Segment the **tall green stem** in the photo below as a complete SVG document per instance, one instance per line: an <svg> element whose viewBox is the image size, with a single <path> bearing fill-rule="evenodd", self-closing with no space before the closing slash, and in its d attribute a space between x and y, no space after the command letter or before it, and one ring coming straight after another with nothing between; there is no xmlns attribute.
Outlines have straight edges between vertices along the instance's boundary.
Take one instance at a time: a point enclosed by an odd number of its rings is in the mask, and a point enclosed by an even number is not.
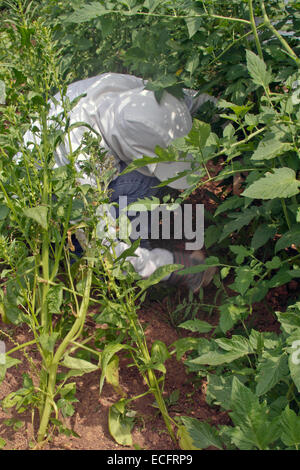
<svg viewBox="0 0 300 470"><path fill-rule="evenodd" d="M49 421L52 409L55 392L56 379L57 369L60 361L67 348L78 336L81 332L85 321L89 303L89 298L92 281L92 269L95 262L91 259L88 264L88 270L85 283L84 293L79 312L76 320L71 329L57 349L54 355L51 365L48 367L49 375L47 387L45 404L43 408L38 435L38 442L42 442L46 434Z"/></svg>
<svg viewBox="0 0 300 470"><path fill-rule="evenodd" d="M255 21L253 7L253 2L252 0L248 0L249 9L251 26L253 33L256 45L257 50L260 58L263 60L263 54L258 35Z"/></svg>
<svg viewBox="0 0 300 470"><path fill-rule="evenodd" d="M264 2L264 0L260 0L261 9L263 14L264 22L264 23L270 31L272 31L274 35L278 38L282 45L285 49L290 57L296 62L299 67L300 63L300 60L296 54L286 41L276 29L271 22L267 14Z"/></svg>

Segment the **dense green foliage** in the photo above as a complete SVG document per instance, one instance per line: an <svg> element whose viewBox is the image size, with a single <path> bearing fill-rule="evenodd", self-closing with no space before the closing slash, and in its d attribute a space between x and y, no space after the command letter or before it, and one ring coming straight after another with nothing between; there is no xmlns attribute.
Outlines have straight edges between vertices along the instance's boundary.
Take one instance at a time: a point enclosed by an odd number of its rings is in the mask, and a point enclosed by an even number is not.
<svg viewBox="0 0 300 470"><path fill-rule="evenodd" d="M169 1L143 0L85 2L81 0L41 1L28 4L26 11L5 2L3 13L7 20L1 25L0 80L5 84L6 99L0 126L1 175L0 180L1 198L0 213L2 278L8 279L2 304L3 318L15 323L26 321L31 326L49 377L41 377L40 396L26 376L23 391L4 399L4 407L16 405L20 409L36 400L42 410L43 394L61 395L55 404L46 402L48 416L51 405L56 413L53 424L63 429L58 419L59 410L66 415L73 413L74 387L65 383L69 376L101 368L101 388L104 378L114 381L118 351L127 350L155 395L170 432L174 437L170 419L162 399L163 387L153 371L164 377L169 352L163 343L157 342L149 354L134 306L137 300L142 301L146 288L162 279L166 271L157 272L149 282L138 282L134 273L122 277L125 260L112 260L104 266L88 254L84 260L71 266L63 248L69 233L69 223L85 211L82 225L95 249L102 250L94 236L95 224L91 201L103 202L107 197L105 185L99 181L98 192L75 184L74 164L59 170L52 169L54 147L70 130L66 114L47 126L48 100L57 90L65 98L65 84L106 71L133 73L148 80L147 87L155 91L158 99L165 90L181 97L182 89L189 87L219 97L216 108L207 103L200 108L189 137L176 141L168 151L157 150L159 160L193 153L195 167L188 177L191 187L179 196L181 200L209 181L218 181L223 189L214 214L206 213L206 248L210 255L205 264L219 266L219 276L214 277L219 325L213 326L196 318L185 321L180 327L199 333L199 338L182 338L173 346L179 360L188 352L189 356L185 363L196 379L208 378L207 402L229 412L233 426L221 426L218 431L206 423L184 416L175 424L181 447L201 449L213 445L221 449L298 449L300 445L300 368L298 355L300 340L300 297L288 303L285 312L273 312L281 326L280 334L257 331L252 326L253 304L264 300L270 290L300 278L299 139L300 130L299 7L298 2L237 0L226 3L212 0ZM101 353L86 346L88 339L76 340L83 327L92 282L96 286L102 311L96 320L110 326L104 338L94 338ZM123 398L110 410L110 432L120 443L129 444L133 417L126 412L127 400ZM32 151L22 148L22 134L37 117L42 124L42 144ZM52 372L60 363L72 371L61 379L55 393ZM245 175L238 195L230 191L234 174ZM76 329L67 309L70 301L75 302L77 319L83 320ZM97 160L95 143L90 136L84 144ZM220 172L213 177L207 164L210 160L221 166ZM14 164L12 158L21 147L24 166ZM92 364L85 354L98 354L99 365ZM65 114L76 104L64 99ZM65 264L64 282L59 278L61 261ZM43 161L43 171L38 171L34 163ZM82 356L69 356L81 346ZM5 367L15 366L15 359L9 358ZM233 295L228 296L225 286L229 283ZM204 304L202 291L196 304ZM39 436L41 441L47 431L43 428ZM84 301L78 305L78 293ZM210 338L200 336L210 331ZM206 175L206 183L198 177ZM206 268L198 265L194 271Z"/></svg>

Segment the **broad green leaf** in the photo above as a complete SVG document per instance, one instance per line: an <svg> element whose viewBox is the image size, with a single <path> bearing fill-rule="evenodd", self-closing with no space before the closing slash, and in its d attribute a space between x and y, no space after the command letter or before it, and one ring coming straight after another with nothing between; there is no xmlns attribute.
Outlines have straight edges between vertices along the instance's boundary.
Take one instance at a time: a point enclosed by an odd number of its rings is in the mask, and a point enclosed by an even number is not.
<svg viewBox="0 0 300 470"><path fill-rule="evenodd" d="M120 343L116 343L118 344L108 344L104 349L102 353L101 360L101 369L102 369L101 373L99 389L99 390L100 395L104 384L104 381L106 377L107 368L109 363L120 350L128 348L127 347L127 346ZM110 369L108 369L108 370L110 374Z"/></svg>
<svg viewBox="0 0 300 470"><path fill-rule="evenodd" d="M237 255L236 260L237 264L242 264L244 261L244 259L252 255L252 251L245 247L241 245L230 245L229 247L232 252Z"/></svg>
<svg viewBox="0 0 300 470"><path fill-rule="evenodd" d="M215 217L220 214L228 211L242 207L244 203L243 199L236 195L233 196L228 198L222 203L218 206L216 210L214 215Z"/></svg>
<svg viewBox="0 0 300 470"><path fill-rule="evenodd" d="M60 333L54 332L50 334L45 333L41 334L39 338L39 342L41 345L43 350L52 353L54 349L55 344Z"/></svg>
<svg viewBox="0 0 300 470"><path fill-rule="evenodd" d="M113 357L108 363L106 367L105 376L106 381L113 387L116 392L122 396L123 396L127 395L120 385L119 380L119 357L115 354Z"/></svg>
<svg viewBox="0 0 300 470"><path fill-rule="evenodd" d="M48 226L47 216L48 214L48 208L45 206L37 206L32 208L24 209L23 212L25 216L30 218L37 222L44 230L47 230Z"/></svg>
<svg viewBox="0 0 300 470"><path fill-rule="evenodd" d="M242 336L237 335L233 335L231 339L225 338L219 338L215 340L218 345L218 346L227 351L232 352L240 353L242 355L253 353L253 349L248 339Z"/></svg>
<svg viewBox="0 0 300 470"><path fill-rule="evenodd" d="M8 214L9 212L9 208L7 206L0 204L0 220L4 220Z"/></svg>
<svg viewBox="0 0 300 470"><path fill-rule="evenodd" d="M206 400L209 405L216 405L221 407L226 410L231 410L231 398L233 375L229 376L219 376L215 374L208 374L208 380L206 396ZM246 378L243 379L246 380Z"/></svg>
<svg viewBox="0 0 300 470"><path fill-rule="evenodd" d="M219 325L224 334L225 333L229 330L238 322L241 317L242 314L245 313L245 307L241 307L236 305L232 303L225 303L219 307L220 315L220 320Z"/></svg>
<svg viewBox="0 0 300 470"><path fill-rule="evenodd" d="M189 364L206 365L216 366L228 363L230 363L244 356L246 353L240 351L240 352L235 351L233 352L226 352L210 351L200 356L195 359L189 360Z"/></svg>
<svg viewBox="0 0 300 470"><path fill-rule="evenodd" d="M281 380L285 378L288 374L288 358L286 354L279 355L274 352L269 352L265 351L263 354L262 359L258 366L258 373L256 377L257 384L256 389L256 393L258 397L265 394L270 390Z"/></svg>
<svg viewBox="0 0 300 470"><path fill-rule="evenodd" d="M290 334L295 330L300 329L300 304L298 308L297 307L297 302L294 309L290 308L287 312L281 313L283 312L276 312L276 314L281 325L283 329L286 333Z"/></svg>
<svg viewBox="0 0 300 470"><path fill-rule="evenodd" d="M204 122L194 119L193 122L193 126L186 139L186 141L195 147L201 149L205 146L207 140L211 132L211 128L210 125Z"/></svg>
<svg viewBox="0 0 300 470"><path fill-rule="evenodd" d="M66 355L63 360L61 364L66 367L72 370L77 371L81 373L87 373L95 371L95 370L99 369L99 366L91 363L83 359L78 358L69 356L70 355Z"/></svg>
<svg viewBox="0 0 300 470"><path fill-rule="evenodd" d="M73 13L66 16L65 21L67 23L75 23L77 24L89 21L100 16L102 16L111 12L108 10L98 2L91 2L93 3L86 4L84 7L76 9Z"/></svg>
<svg viewBox="0 0 300 470"><path fill-rule="evenodd" d="M271 288L278 287L285 284L289 282L291 278L289 273L289 269L288 266L283 266L268 282L268 287Z"/></svg>
<svg viewBox="0 0 300 470"><path fill-rule="evenodd" d="M189 39L191 39L200 28L202 23L202 21L200 17L189 17L185 19L185 20L188 30L189 35Z"/></svg>
<svg viewBox="0 0 300 470"><path fill-rule="evenodd" d="M208 267L213 266L218 266L219 264L219 259L216 257L213 256L206 258L205 263L193 266L179 271L177 274L182 275L188 274L192 274L205 271Z"/></svg>
<svg viewBox="0 0 300 470"><path fill-rule="evenodd" d="M63 284L62 284L55 286L51 286L49 290L47 295L48 307L49 312L53 314L60 314L61 312L61 307L63 300Z"/></svg>
<svg viewBox="0 0 300 470"><path fill-rule="evenodd" d="M248 226L253 219L257 216L260 215L258 208L252 207L248 209L244 209L243 211L236 214L232 214L232 216L233 220L224 225L223 230L222 236L221 236L219 241L221 241L227 237L227 236L236 231L238 231L245 226Z"/></svg>
<svg viewBox="0 0 300 470"><path fill-rule="evenodd" d="M232 289L236 291L242 295L244 295L250 286L252 281L253 281L254 275L254 274L251 268L247 266L241 266L236 269L236 275L234 283L230 286Z"/></svg>
<svg viewBox="0 0 300 470"><path fill-rule="evenodd" d="M193 349L197 350L199 340L195 338L188 337L186 338L181 338L174 343L173 345L175 348L177 361L178 359L179 361L188 350L193 350Z"/></svg>
<svg viewBox="0 0 300 470"><path fill-rule="evenodd" d="M300 393L300 328L293 333L292 337L289 338L289 342L291 342L291 347L289 351L289 356L288 361L291 377L294 382L299 393Z"/></svg>
<svg viewBox="0 0 300 470"><path fill-rule="evenodd" d="M223 449L222 443L219 438L217 429L212 427L208 423L189 417L181 416L180 418L184 425L188 434L192 441L192 445L199 449L205 449L208 447L213 446L221 450Z"/></svg>
<svg viewBox="0 0 300 470"><path fill-rule="evenodd" d="M272 225L267 224L263 224L258 226L258 227L253 235L251 242L251 247L255 250L256 250L263 246L267 243L267 241L271 239L275 236L276 232L276 227Z"/></svg>
<svg viewBox="0 0 300 470"><path fill-rule="evenodd" d="M4 355L4 353L1 353L0 358L1 359L0 364L0 383L4 380L7 369L8 369L22 362L21 361L15 358L11 357L7 355L4 357L4 361L2 355Z"/></svg>
<svg viewBox="0 0 300 470"><path fill-rule="evenodd" d="M267 135L265 139L260 142L252 156L251 159L256 161L263 160L268 160L276 157L281 155L292 148L291 144L281 142L273 135Z"/></svg>
<svg viewBox="0 0 300 470"><path fill-rule="evenodd" d="M109 410L108 423L109 431L111 435L116 441L119 444L125 446L132 446L132 439L131 432L134 423L134 419L130 417L126 416L126 407L122 406L125 402L123 398L119 402L111 406Z"/></svg>
<svg viewBox="0 0 300 470"><path fill-rule="evenodd" d="M149 13L153 13L155 9L159 6L163 6L161 5L167 2L164 1L162 0L145 0L144 4L143 5L144 8L148 9Z"/></svg>
<svg viewBox="0 0 300 470"><path fill-rule="evenodd" d="M0 436L0 449L3 449L6 445L6 441L2 438Z"/></svg>
<svg viewBox="0 0 300 470"><path fill-rule="evenodd" d="M266 264L267 269L276 269L280 268L281 264L281 260L278 256L274 256L271 261L267 261Z"/></svg>
<svg viewBox="0 0 300 470"><path fill-rule="evenodd" d="M247 188L241 195L247 197L254 199L263 199L286 198L291 197L299 193L300 180L299 182L296 178L295 171L290 168L284 167L282 168L277 168L273 170L273 173L267 172L263 177L256 181Z"/></svg>
<svg viewBox="0 0 300 470"><path fill-rule="evenodd" d="M199 449L193 445L193 440L189 433L184 425L180 425L179 427L178 425L177 436L179 443L180 449L185 450L202 450L200 449Z"/></svg>
<svg viewBox="0 0 300 470"><path fill-rule="evenodd" d="M292 244L299 245L300 245L300 225L298 224L297 224L288 231L282 235L282 236L276 243L275 247L275 251L276 253L281 250L291 246Z"/></svg>
<svg viewBox="0 0 300 470"><path fill-rule="evenodd" d="M267 88L272 78L271 73L267 70L265 62L258 56L248 49L246 52L247 66L248 70L253 82L266 88Z"/></svg>
<svg viewBox="0 0 300 470"><path fill-rule="evenodd" d="M144 291L151 286L157 284L173 272L176 271L182 267L184 265L176 264L172 264L168 265L162 266L156 269L154 273L147 278L147 279L140 281L137 283L141 290L140 292Z"/></svg>
<svg viewBox="0 0 300 470"><path fill-rule="evenodd" d="M231 438L234 444L241 450L248 450L255 449L264 450L268 449L268 445L273 442L279 437L280 431L276 420L270 420L268 415L269 411L267 404L260 404L258 398L250 389L245 386L234 376L232 385L231 406L232 412L230 414L235 426L231 431Z"/></svg>
<svg viewBox="0 0 300 470"><path fill-rule="evenodd" d="M287 406L281 415L281 420L280 425L281 423L282 431L281 438L285 445L290 446L297 446L297 450L299 450L300 442L300 416L297 416L296 413Z"/></svg>
<svg viewBox="0 0 300 470"><path fill-rule="evenodd" d="M181 328L183 328L193 332L204 333L210 332L213 327L212 325L211 325L207 322L197 319L191 319L193 320L188 320L178 325Z"/></svg>
<svg viewBox="0 0 300 470"><path fill-rule="evenodd" d="M159 340L155 340L152 345L151 350L151 359L153 363L161 363L163 364L167 359L171 358L171 356L165 343Z"/></svg>
<svg viewBox="0 0 300 470"><path fill-rule="evenodd" d="M250 343L252 347L255 351L259 351L263 349L264 348L269 349L273 349L278 348L279 344L279 335L278 337L275 333L269 332L262 332L252 329L249 338Z"/></svg>
<svg viewBox="0 0 300 470"><path fill-rule="evenodd" d="M197 53L195 54L193 54L188 60L185 66L185 70L191 74L192 75L198 67L199 65L199 54Z"/></svg>

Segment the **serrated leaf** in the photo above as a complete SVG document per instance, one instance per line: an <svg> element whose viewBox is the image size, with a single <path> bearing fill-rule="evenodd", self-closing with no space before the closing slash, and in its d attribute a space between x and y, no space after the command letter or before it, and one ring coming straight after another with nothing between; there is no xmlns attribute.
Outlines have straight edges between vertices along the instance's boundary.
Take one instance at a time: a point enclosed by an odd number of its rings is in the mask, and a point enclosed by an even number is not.
<svg viewBox="0 0 300 470"><path fill-rule="evenodd" d="M49 352L53 352L56 341L60 333L54 332L51 334L44 333L40 335L39 340L43 350Z"/></svg>
<svg viewBox="0 0 300 470"><path fill-rule="evenodd" d="M185 426L181 425L179 427L178 425L177 435L179 442L180 449L185 450L201 450L199 449L193 445L193 440L191 436L189 434Z"/></svg>
<svg viewBox="0 0 300 470"><path fill-rule="evenodd" d="M231 410L231 396L233 376L227 376L223 377L215 374L208 374L208 380L206 396L206 400L209 405L216 405L221 407L226 410Z"/></svg>
<svg viewBox="0 0 300 470"><path fill-rule="evenodd" d="M224 225L222 236L221 236L219 241L221 241L233 232L238 231L242 228L247 225L258 215L259 215L259 211L255 208L250 208L244 210L236 215L233 216L234 220Z"/></svg>
<svg viewBox="0 0 300 470"><path fill-rule="evenodd" d="M282 168L277 168L273 170L273 173L267 172L263 177L256 181L247 188L242 194L242 196L247 197L254 199L263 199L286 198L291 197L299 193L299 189L300 183L296 178L295 171L290 168L284 167Z"/></svg>
<svg viewBox="0 0 300 470"><path fill-rule="evenodd" d="M291 144L278 141L274 135L270 136L270 135L260 142L252 156L251 159L256 161L265 160L269 160L276 157L281 155L292 148Z"/></svg>
<svg viewBox="0 0 300 470"><path fill-rule="evenodd" d="M224 304L219 307L220 315L220 320L219 325L224 334L225 333L229 330L238 322L241 317L241 315L245 312L245 308L237 306L231 303L228 303Z"/></svg>
<svg viewBox="0 0 300 470"><path fill-rule="evenodd" d="M93 2L88 4L87 4L83 7L75 10L74 13L70 14L66 17L64 21L67 23L74 23L78 24L89 21L100 16L102 16L111 12L108 10L102 5L98 2Z"/></svg>
<svg viewBox="0 0 300 470"><path fill-rule="evenodd" d="M48 226L47 216L48 214L48 208L45 206L37 206L32 208L24 209L23 212L25 216L30 218L37 222L43 229L47 230Z"/></svg>
<svg viewBox="0 0 300 470"><path fill-rule="evenodd" d="M248 450L255 449L264 450L268 449L268 445L273 442L279 437L280 431L276 420L270 420L268 415L269 411L266 404L260 404L258 399L252 391L241 383L235 376L232 384L231 407L232 411L230 414L235 426L230 432L232 441L240 450Z"/></svg>
<svg viewBox="0 0 300 470"><path fill-rule="evenodd" d="M193 332L204 333L210 332L213 327L212 325L211 325L207 322L198 319L194 319L192 320L188 320L178 325L181 328L183 328Z"/></svg>
<svg viewBox="0 0 300 470"><path fill-rule="evenodd" d="M285 445L290 446L297 446L297 450L300 443L300 416L297 416L296 413L287 406L281 415L281 421L282 431L281 438Z"/></svg>
<svg viewBox="0 0 300 470"><path fill-rule="evenodd" d="M173 346L175 347L177 360L180 360L185 353L189 350L193 350L193 349L197 350L198 344L198 339L189 337L185 338L181 338L174 343Z"/></svg>
<svg viewBox="0 0 300 470"><path fill-rule="evenodd" d="M253 353L253 349L248 339L242 336L238 335L233 335L231 339L225 338L219 338L215 340L219 347L220 347L226 351L232 352L239 353L242 355Z"/></svg>
<svg viewBox="0 0 300 470"><path fill-rule="evenodd" d="M248 49L246 52L247 66L248 70L253 82L266 88L267 88L272 78L271 73L267 71L266 65L264 61L258 56Z"/></svg>
<svg viewBox="0 0 300 470"><path fill-rule="evenodd" d="M262 224L257 228L252 238L251 243L251 247L255 250L256 250L265 245L267 241L271 239L275 236L276 232L276 227L272 225L264 224Z"/></svg>
<svg viewBox="0 0 300 470"><path fill-rule="evenodd" d="M197 17L189 17L185 19L185 20L188 30L189 35L189 39L191 39L199 29L201 26L202 21L201 18Z"/></svg>
<svg viewBox="0 0 300 470"><path fill-rule="evenodd" d="M300 245L300 225L298 224L282 235L282 237L276 242L275 247L275 251L276 253L281 250L285 248L289 247L293 244L298 245Z"/></svg>
<svg viewBox="0 0 300 470"><path fill-rule="evenodd" d="M230 286L232 289L236 291L242 295L244 295L250 286L253 279L254 275L250 267L246 266L243 266L236 268L236 275L234 283Z"/></svg>
<svg viewBox="0 0 300 470"><path fill-rule="evenodd" d="M222 443L218 436L218 432L216 428L211 427L208 423L200 421L194 418L181 416L180 418L184 425L188 434L192 441L192 445L199 449L205 449L208 447L213 446L219 449L223 449Z"/></svg>
<svg viewBox="0 0 300 470"><path fill-rule="evenodd" d="M193 122L193 126L186 139L186 141L195 147L201 149L204 147L211 132L211 128L209 124L206 123L196 119L194 119Z"/></svg>
<svg viewBox="0 0 300 470"><path fill-rule="evenodd" d="M215 212L214 216L216 216L220 214L229 210L236 209L241 207L245 204L244 203L243 199L236 195L226 199L225 201L218 206Z"/></svg>
<svg viewBox="0 0 300 470"><path fill-rule="evenodd" d="M258 366L258 373L256 377L257 384L256 388L256 392L257 396L263 395L273 388L277 383L288 375L288 359L286 354L279 355L274 352L269 352L265 351L260 362Z"/></svg>

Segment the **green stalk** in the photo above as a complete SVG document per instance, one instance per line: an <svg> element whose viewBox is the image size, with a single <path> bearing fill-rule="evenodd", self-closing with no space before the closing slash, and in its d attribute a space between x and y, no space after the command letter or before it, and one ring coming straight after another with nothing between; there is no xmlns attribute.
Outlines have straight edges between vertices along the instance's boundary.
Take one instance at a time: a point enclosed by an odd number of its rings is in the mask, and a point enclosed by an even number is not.
<svg viewBox="0 0 300 470"><path fill-rule="evenodd" d="M248 2L250 17L251 26L253 33L256 45L257 50L260 58L263 60L263 54L259 39L255 22L254 15L253 6L253 2L252 0L248 0Z"/></svg>
<svg viewBox="0 0 300 470"><path fill-rule="evenodd" d="M42 442L46 434L49 421L53 405L53 400L55 393L56 378L58 365L67 348L76 338L82 330L86 317L89 301L89 296L92 280L92 270L94 263L92 259L88 265L88 270L86 279L83 299L79 310L78 316L71 329L57 349L49 368L48 366L49 376L46 394L47 395L43 409L37 438L38 442Z"/></svg>
<svg viewBox="0 0 300 470"><path fill-rule="evenodd" d="M164 400L162 394L155 372L151 369L147 369L147 373L149 381L149 387L153 394L158 405L160 411L162 415L166 426L170 436L175 443L176 441L175 435L171 425L171 420ZM136 338L136 342L139 352L143 357L146 363L150 363L151 359L144 335L141 339L140 330L137 326L135 319L132 314L132 311L130 307L130 301L127 296L128 301L126 304L126 308L128 316L135 333ZM134 305L133 310L134 312Z"/></svg>
<svg viewBox="0 0 300 470"><path fill-rule="evenodd" d="M49 287L48 283L49 277L49 239L48 228L43 230L42 247L42 259L41 257L43 277L46 281L43 285L42 293L41 314L41 325L46 333L49 322L48 313L48 308L47 295L49 291ZM48 207L49 193L49 189L48 160L47 162L48 154L47 129L47 117L43 111L42 115L43 137L44 162L43 175L43 183L42 204ZM48 221L49 223L49 216Z"/></svg>
<svg viewBox="0 0 300 470"><path fill-rule="evenodd" d="M300 63L300 60L296 54L286 41L276 29L271 22L267 14L264 2L264 0L260 0L261 9L263 14L264 22L268 29L270 29L272 32L278 39L281 43L284 48L287 52L290 57L294 60L299 67Z"/></svg>

